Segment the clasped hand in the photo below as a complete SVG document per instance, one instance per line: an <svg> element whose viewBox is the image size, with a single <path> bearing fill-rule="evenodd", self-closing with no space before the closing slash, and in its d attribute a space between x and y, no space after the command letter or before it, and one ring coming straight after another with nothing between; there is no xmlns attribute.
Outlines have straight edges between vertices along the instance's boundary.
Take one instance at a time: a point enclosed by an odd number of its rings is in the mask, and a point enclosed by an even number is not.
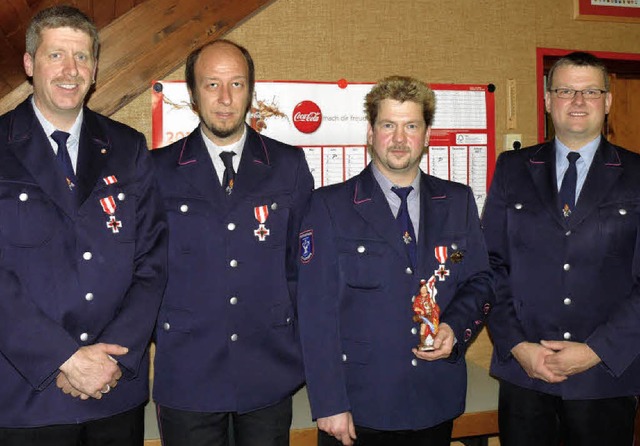
<svg viewBox="0 0 640 446"><path fill-rule="evenodd" d="M66 394L85 400L89 398L101 399L103 395L116 387L122 373L117 360L113 357L124 355L128 352L127 348L119 345L100 343L79 348L59 369L61 373L57 376L56 385Z"/></svg>

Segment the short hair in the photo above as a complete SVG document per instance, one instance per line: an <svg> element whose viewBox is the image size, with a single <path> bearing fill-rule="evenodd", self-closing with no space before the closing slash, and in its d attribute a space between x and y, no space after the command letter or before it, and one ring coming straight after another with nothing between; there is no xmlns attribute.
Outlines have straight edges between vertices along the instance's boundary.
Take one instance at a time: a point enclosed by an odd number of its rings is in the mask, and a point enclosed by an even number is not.
<svg viewBox="0 0 640 446"><path fill-rule="evenodd" d="M610 86L608 69L602 60L592 54L585 52L573 52L564 56L554 63L548 72L547 81L547 90L554 88L553 79L556 69L567 66L592 67L601 71L604 79L604 90L609 91Z"/></svg>
<svg viewBox="0 0 640 446"><path fill-rule="evenodd" d="M365 111L370 125L373 127L376 121L378 115L380 102L385 99L392 99L401 102L410 101L418 103L422 106L424 122L427 126L431 126L435 112L436 99L433 91L424 83L414 78L402 76L390 76L378 82L366 96L365 101Z"/></svg>
<svg viewBox="0 0 640 446"><path fill-rule="evenodd" d="M247 64L248 68L249 97L247 107L251 104L255 85L255 69L253 60L248 50L242 46L232 41L225 39L218 39L207 43L196 49L188 55L185 68L185 77L188 88L192 94L196 94L195 65L202 51L208 47L220 43L228 44L238 49L242 54Z"/></svg>
<svg viewBox="0 0 640 446"><path fill-rule="evenodd" d="M86 33L91 37L93 48L93 57L97 62L100 42L98 31L95 25L89 17L76 8L71 6L63 5L61 6L55 6L41 10L33 17L27 29L26 36L26 51L33 58L42 40L41 34L43 30L67 27Z"/></svg>

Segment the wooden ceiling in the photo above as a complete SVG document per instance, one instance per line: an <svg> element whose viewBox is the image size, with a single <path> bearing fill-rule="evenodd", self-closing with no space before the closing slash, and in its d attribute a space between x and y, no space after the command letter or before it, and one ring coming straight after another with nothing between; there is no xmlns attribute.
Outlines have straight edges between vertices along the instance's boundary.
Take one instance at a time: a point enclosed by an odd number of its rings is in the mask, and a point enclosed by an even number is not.
<svg viewBox="0 0 640 446"><path fill-rule="evenodd" d="M25 31L32 16L41 9L55 5L64 4L75 6L93 19L100 31L101 47L96 89L91 95L89 102L91 108L109 116L129 102L149 86L151 81L165 76L183 64L189 52L202 44L225 34L240 22L275 0L37 0L0 0L0 115L12 109L32 91L24 72L22 60L25 49Z"/></svg>

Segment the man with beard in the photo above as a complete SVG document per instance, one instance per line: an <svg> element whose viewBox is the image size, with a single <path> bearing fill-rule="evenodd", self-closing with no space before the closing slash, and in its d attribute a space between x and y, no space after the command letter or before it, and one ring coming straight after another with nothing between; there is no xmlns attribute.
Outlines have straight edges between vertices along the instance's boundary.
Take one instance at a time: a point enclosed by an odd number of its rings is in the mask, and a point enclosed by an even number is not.
<svg viewBox="0 0 640 446"><path fill-rule="evenodd" d="M148 348L166 279L166 221L152 172L152 165L143 134L83 107L95 78L99 44L97 28L81 11L67 5L43 9L32 19L26 34L25 72L33 80L33 95L0 119L0 377L0 444L4 446L106 446L143 446L144 406L148 398Z"/></svg>
<svg viewBox="0 0 640 446"><path fill-rule="evenodd" d="M394 76L381 81L367 94L365 106L369 123L367 139L372 162L362 173L344 183L319 189L314 194L301 227L300 240L299 314L307 383L312 413L319 429L319 445L351 445L357 437L358 445L417 445L446 446L450 444L453 419L464 412L466 385L465 348L479 330L493 300L488 260L473 194L469 187L436 178L421 172L419 165L427 146L435 110L434 92L417 79ZM429 278L434 279L442 315L432 351L419 351L420 331L413 319L412 297Z"/></svg>
<svg viewBox="0 0 640 446"><path fill-rule="evenodd" d="M292 395L304 382L295 309L297 238L301 216L313 188L313 181L302 150L260 135L244 123L254 91L254 64L247 50L229 41L217 40L191 53L186 62L186 80L193 108L200 117L200 125L187 137L153 153L170 225L169 280L158 320L154 392L162 438L164 446L227 445L229 424L233 426L233 436L237 446L284 446L289 444L289 432L292 415Z"/></svg>

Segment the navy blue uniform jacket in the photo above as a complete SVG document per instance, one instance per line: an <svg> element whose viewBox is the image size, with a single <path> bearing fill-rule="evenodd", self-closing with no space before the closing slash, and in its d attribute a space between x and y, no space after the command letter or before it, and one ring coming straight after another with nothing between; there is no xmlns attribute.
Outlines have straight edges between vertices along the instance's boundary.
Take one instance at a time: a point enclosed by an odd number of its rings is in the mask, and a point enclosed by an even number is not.
<svg viewBox="0 0 640 446"><path fill-rule="evenodd" d="M640 288L640 208L640 156L609 143L603 139L596 153L574 210L569 219L562 218L557 193L554 142L546 143L514 152L506 152L499 157L483 217L484 229L497 288L497 303L488 322L495 346L491 369L494 375L516 385L569 399L589 399L639 394L640 390ZM537 342L541 340L568 340L588 344L602 360L600 364L559 384L551 384L529 378L509 351L521 341Z"/></svg>
<svg viewBox="0 0 640 446"><path fill-rule="evenodd" d="M383 430L423 429L454 418L464 411L466 384L465 347L481 327L493 298L488 259L473 195L468 187L421 173L420 208L421 215L417 251L417 267L409 268L409 259L390 206L368 166L363 172L344 183L320 189L313 193L309 212L301 227L302 252L299 285L299 313L307 382L313 418L324 417L351 410L356 425ZM449 257L444 264L451 274L443 281L436 281L437 301L442 310L441 321L450 324L457 338L457 353L448 360L429 362L417 359L411 351L419 343L418 324L413 322L412 297L418 293L420 279L429 279L439 267L435 254L435 247L447 247ZM456 252L462 255L461 261L453 263L450 256Z"/></svg>
<svg viewBox="0 0 640 446"><path fill-rule="evenodd" d="M166 222L151 170L152 166L143 135L124 125L85 109L80 139L77 173L76 202L70 192L50 144L33 110L31 99L0 118L0 353L0 427L30 427L81 422L117 414L142 404L148 397L148 346L166 280ZM102 399L82 401L64 394L54 383L59 368L79 347L100 342L120 344L129 348L129 354L118 357L124 374L118 386ZM112 197L116 206L115 217L122 224L116 234L108 226L109 216L100 204L100 199Z"/></svg>
<svg viewBox="0 0 640 446"><path fill-rule="evenodd" d="M272 405L291 395L304 382L295 307L295 287L297 279L297 236L302 213L313 188L313 181L301 149L286 145L261 135L249 128L232 194L225 196L198 127L187 137L153 153L170 228L169 257L169 279L157 326L157 350L155 363L154 398L159 404L178 409L205 412L246 412ZM257 209L265 219L264 225L269 232L262 242L254 233L258 228Z"/></svg>

